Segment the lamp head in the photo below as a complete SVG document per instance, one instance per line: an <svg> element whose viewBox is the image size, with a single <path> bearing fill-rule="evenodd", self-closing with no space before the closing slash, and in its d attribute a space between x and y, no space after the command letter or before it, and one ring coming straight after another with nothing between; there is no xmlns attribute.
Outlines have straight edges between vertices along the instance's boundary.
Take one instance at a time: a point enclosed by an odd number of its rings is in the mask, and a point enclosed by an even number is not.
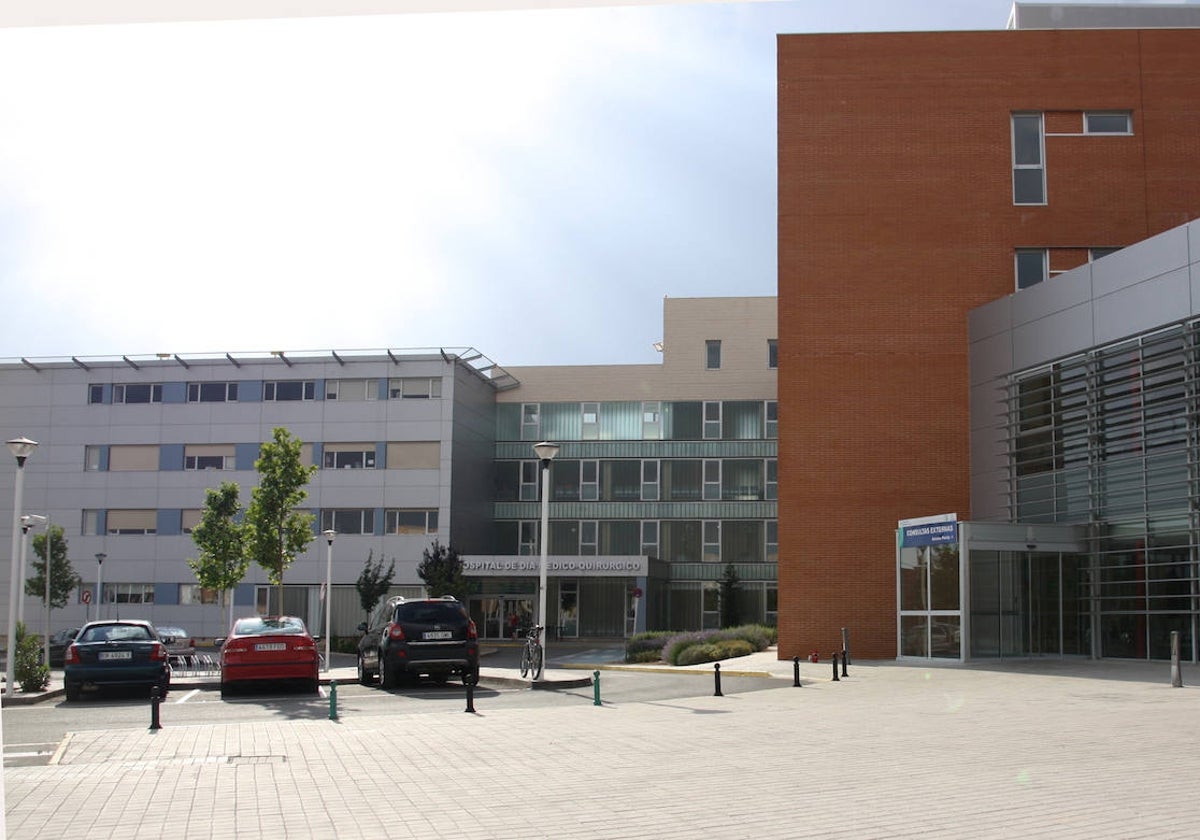
<svg viewBox="0 0 1200 840"><path fill-rule="evenodd" d="M38 445L37 442L24 437L11 439L7 441L7 446L14 457L21 462L31 454Z"/></svg>
<svg viewBox="0 0 1200 840"><path fill-rule="evenodd" d="M100 552L95 555L98 564L101 565L107 557L107 553Z"/></svg>
<svg viewBox="0 0 1200 840"><path fill-rule="evenodd" d="M543 441L532 446L539 459L545 461L553 460L560 451L560 445L555 443Z"/></svg>
<svg viewBox="0 0 1200 840"><path fill-rule="evenodd" d="M327 541L330 546L332 545L336 536L336 531L332 529L328 529L322 532Z"/></svg>

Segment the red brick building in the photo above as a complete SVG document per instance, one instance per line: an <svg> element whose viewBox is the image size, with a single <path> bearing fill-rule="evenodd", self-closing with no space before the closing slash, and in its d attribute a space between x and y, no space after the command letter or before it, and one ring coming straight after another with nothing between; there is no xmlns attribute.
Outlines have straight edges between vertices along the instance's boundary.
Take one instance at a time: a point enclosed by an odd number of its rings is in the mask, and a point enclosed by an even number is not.
<svg viewBox="0 0 1200 840"><path fill-rule="evenodd" d="M893 658L897 653L896 523L903 518L948 513L970 518L967 311L1200 215L1200 29L1129 29L805 35L778 38L779 260L779 651L781 658L834 649L847 626L856 658Z"/></svg>

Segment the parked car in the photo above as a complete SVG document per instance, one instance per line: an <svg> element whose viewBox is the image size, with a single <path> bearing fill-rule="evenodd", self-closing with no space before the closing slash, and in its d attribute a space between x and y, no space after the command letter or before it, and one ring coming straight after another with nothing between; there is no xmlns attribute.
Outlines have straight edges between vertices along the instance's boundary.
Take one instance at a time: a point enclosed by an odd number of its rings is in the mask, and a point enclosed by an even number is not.
<svg viewBox="0 0 1200 840"><path fill-rule="evenodd" d="M66 699L70 701L79 699L83 691L113 686L157 686L162 697L169 688L171 672L166 646L160 641L158 632L151 622L142 620L119 619L90 622L84 625L72 643L67 647L64 658L64 684Z"/></svg>
<svg viewBox="0 0 1200 840"><path fill-rule="evenodd" d="M236 620L228 637L216 640L220 648L220 683L222 696L227 696L240 686L282 681L299 681L308 691L317 692L319 684L319 659L315 640L306 627L302 619L292 616L267 617L253 616Z"/></svg>
<svg viewBox="0 0 1200 840"><path fill-rule="evenodd" d="M169 657L193 657L197 651L193 640L184 628L176 626L159 626L159 631L161 639L167 648Z"/></svg>
<svg viewBox="0 0 1200 840"><path fill-rule="evenodd" d="M58 630L49 637L49 667L63 667L66 649L79 633L79 626Z"/></svg>
<svg viewBox="0 0 1200 840"><path fill-rule="evenodd" d="M414 680L426 675L443 685L451 675L461 675L465 684L477 682L479 673L479 654L477 630L464 605L450 595L440 598L418 599L392 597L377 609L371 621L360 624L358 629L363 635L358 645L357 664L359 683L370 686L378 676L380 688L393 689L402 678Z"/></svg>

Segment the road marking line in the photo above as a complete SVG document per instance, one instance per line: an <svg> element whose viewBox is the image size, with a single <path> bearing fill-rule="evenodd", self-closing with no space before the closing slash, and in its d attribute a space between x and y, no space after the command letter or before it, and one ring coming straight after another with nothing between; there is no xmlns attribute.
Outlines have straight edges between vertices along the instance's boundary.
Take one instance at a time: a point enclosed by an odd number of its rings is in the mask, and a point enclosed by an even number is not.
<svg viewBox="0 0 1200 840"><path fill-rule="evenodd" d="M181 704L186 702L200 692L200 689L193 689L186 693L174 701L177 704Z"/></svg>

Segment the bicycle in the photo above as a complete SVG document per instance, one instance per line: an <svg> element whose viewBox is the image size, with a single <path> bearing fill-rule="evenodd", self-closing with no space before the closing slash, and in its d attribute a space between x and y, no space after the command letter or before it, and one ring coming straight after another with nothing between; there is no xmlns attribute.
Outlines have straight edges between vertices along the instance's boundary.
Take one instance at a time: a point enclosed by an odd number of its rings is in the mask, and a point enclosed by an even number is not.
<svg viewBox="0 0 1200 840"><path fill-rule="evenodd" d="M526 635L526 641L522 652L520 668L521 677L524 678L532 673L531 679L535 681L541 678L544 662L543 648L540 639L541 631L545 628L541 625L534 625Z"/></svg>

